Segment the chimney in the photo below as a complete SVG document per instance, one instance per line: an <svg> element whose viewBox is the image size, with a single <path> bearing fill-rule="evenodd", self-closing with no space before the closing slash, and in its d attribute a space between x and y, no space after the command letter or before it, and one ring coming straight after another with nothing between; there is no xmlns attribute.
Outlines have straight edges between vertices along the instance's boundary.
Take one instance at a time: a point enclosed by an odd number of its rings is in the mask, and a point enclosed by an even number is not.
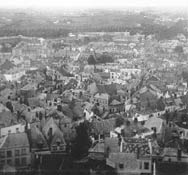
<svg viewBox="0 0 188 175"><path fill-rule="evenodd" d="M53 135L53 129L54 128L50 127L48 133L48 140L49 146L51 144Z"/></svg>
<svg viewBox="0 0 188 175"><path fill-rule="evenodd" d="M32 144L31 131L30 125L27 121L25 127L25 132L27 135L30 147L30 152L32 148Z"/></svg>

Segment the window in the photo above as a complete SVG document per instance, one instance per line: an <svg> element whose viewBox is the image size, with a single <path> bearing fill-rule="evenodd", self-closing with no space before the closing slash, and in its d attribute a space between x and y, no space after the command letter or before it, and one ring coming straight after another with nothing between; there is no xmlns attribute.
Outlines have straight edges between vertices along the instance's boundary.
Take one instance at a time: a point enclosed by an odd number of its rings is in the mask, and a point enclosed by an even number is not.
<svg viewBox="0 0 188 175"><path fill-rule="evenodd" d="M144 162L144 169L148 170L149 168L149 162Z"/></svg>
<svg viewBox="0 0 188 175"><path fill-rule="evenodd" d="M26 155L26 149L24 147L21 151L22 155Z"/></svg>
<svg viewBox="0 0 188 175"><path fill-rule="evenodd" d="M12 160L10 159L8 159L7 162L8 165L12 165Z"/></svg>
<svg viewBox="0 0 188 175"><path fill-rule="evenodd" d="M15 156L19 156L20 154L20 150L15 150Z"/></svg>
<svg viewBox="0 0 188 175"><path fill-rule="evenodd" d="M5 152L4 151L0 151L0 156L1 158L5 158Z"/></svg>
<svg viewBox="0 0 188 175"><path fill-rule="evenodd" d="M7 157L12 157L12 151L7 151Z"/></svg>
<svg viewBox="0 0 188 175"><path fill-rule="evenodd" d="M120 169L123 169L124 168L124 164L122 163L120 163L119 166Z"/></svg>
<svg viewBox="0 0 188 175"><path fill-rule="evenodd" d="M5 165L5 160L0 160L0 164L3 165Z"/></svg>
<svg viewBox="0 0 188 175"><path fill-rule="evenodd" d="M16 132L18 133L19 132L19 128L16 128Z"/></svg>
<svg viewBox="0 0 188 175"><path fill-rule="evenodd" d="M21 163L22 165L26 165L27 164L26 157L24 157L21 159Z"/></svg>
<svg viewBox="0 0 188 175"><path fill-rule="evenodd" d="M15 165L18 166L20 165L20 160L21 159L17 158L15 160Z"/></svg>

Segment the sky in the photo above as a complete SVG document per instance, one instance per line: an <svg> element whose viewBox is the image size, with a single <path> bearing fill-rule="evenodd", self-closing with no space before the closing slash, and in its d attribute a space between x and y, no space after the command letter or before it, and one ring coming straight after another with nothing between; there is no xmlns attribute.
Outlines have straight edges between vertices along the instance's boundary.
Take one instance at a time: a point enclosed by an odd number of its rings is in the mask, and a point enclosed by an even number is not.
<svg viewBox="0 0 188 175"><path fill-rule="evenodd" d="M0 7L3 8L31 8L29 7L36 8L51 8L64 9L62 8L70 9L89 8L103 8L107 7L111 8L115 8L134 7L173 7L175 8L180 7L187 8L188 10L188 0L1 0Z"/></svg>

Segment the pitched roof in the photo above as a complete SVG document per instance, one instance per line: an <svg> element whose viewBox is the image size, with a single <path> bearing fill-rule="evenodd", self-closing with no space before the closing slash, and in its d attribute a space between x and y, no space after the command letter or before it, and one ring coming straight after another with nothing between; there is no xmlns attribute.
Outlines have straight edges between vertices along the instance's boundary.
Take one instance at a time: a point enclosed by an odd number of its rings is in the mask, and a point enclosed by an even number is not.
<svg viewBox="0 0 188 175"><path fill-rule="evenodd" d="M43 147L47 147L48 146L46 141L42 133L39 129L39 128L35 126L37 125L31 125L31 147L34 148L38 148L38 144L42 143L43 145Z"/></svg>
<svg viewBox="0 0 188 175"><path fill-rule="evenodd" d="M22 147L26 146L29 147L29 141L26 133L12 133L8 135L4 143L1 148L5 148L8 149L6 148L18 147Z"/></svg>
<svg viewBox="0 0 188 175"><path fill-rule="evenodd" d="M95 96L95 98L99 98L108 100L110 96L106 93L100 93L102 94L97 93Z"/></svg>
<svg viewBox="0 0 188 175"><path fill-rule="evenodd" d="M64 116L64 114L56 109L50 109L47 113L47 117L60 118Z"/></svg>
<svg viewBox="0 0 188 175"><path fill-rule="evenodd" d="M114 152L119 152L119 146L118 142L119 144L119 139L116 137L113 138L107 137L105 139L105 153L109 147L110 151L111 152L113 153Z"/></svg>
<svg viewBox="0 0 188 175"><path fill-rule="evenodd" d="M148 81L159 81L160 79L155 75L150 76L147 80Z"/></svg>
<svg viewBox="0 0 188 175"><path fill-rule="evenodd" d="M36 90L37 88L37 84L35 83L30 83L21 88L21 90L26 91L32 90Z"/></svg>
<svg viewBox="0 0 188 175"><path fill-rule="evenodd" d="M109 104L112 105L120 105L122 103L120 102L115 99Z"/></svg>
<svg viewBox="0 0 188 175"><path fill-rule="evenodd" d="M164 120L160 118L156 117L153 117L149 118L146 122L144 126L145 127L151 130L153 128L151 127L156 127L157 131L157 133L160 133L162 128L162 126L164 122Z"/></svg>
<svg viewBox="0 0 188 175"><path fill-rule="evenodd" d="M51 144L52 144L57 140L55 139L60 139L61 141L61 142L65 143L64 136L62 132L56 124L53 118L51 117L46 123L43 128L42 131L47 139L49 139L49 131L51 127L52 129L52 138L53 136Z"/></svg>
<svg viewBox="0 0 188 175"><path fill-rule="evenodd" d="M115 119L113 118L110 119L102 120L101 121L95 120L92 121L92 128L94 133L97 134L106 134L111 132L109 131L113 131L115 127Z"/></svg>

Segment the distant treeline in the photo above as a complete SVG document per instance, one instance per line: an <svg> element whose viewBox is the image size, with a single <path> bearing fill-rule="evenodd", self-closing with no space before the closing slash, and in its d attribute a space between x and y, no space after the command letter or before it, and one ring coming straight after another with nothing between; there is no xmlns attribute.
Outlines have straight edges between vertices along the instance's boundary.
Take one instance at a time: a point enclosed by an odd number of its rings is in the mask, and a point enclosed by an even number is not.
<svg viewBox="0 0 188 175"><path fill-rule="evenodd" d="M9 28L11 29L7 28L9 29L0 29L0 37L7 36L14 36L21 35L31 37L36 37L51 38L66 37L70 31L69 29L58 28L58 29L45 28L35 29L17 29Z"/></svg>
<svg viewBox="0 0 188 175"><path fill-rule="evenodd" d="M32 26L25 25L20 26L17 23L6 25L0 28L0 37L5 36L10 36L21 35L35 37L52 38L65 37L71 32L123 32L128 31L132 35L139 33L147 35L155 34L157 39L159 40L166 39L170 39L174 37L178 34L181 33L188 37L188 33L186 27L188 26L186 20L180 20L170 25L166 25L155 23L149 19L140 19L140 22L136 17L133 19L137 19L136 23L131 22L131 17L129 20L125 20L122 18L115 20L117 19L107 19L107 23L103 21L102 16L101 18L100 16L99 21L88 18L87 20L83 21L83 19L75 19L78 21L73 21L73 23L69 25L63 24L56 26L50 24L44 25L40 24L38 25L36 24ZM136 25L137 22L140 25Z"/></svg>

